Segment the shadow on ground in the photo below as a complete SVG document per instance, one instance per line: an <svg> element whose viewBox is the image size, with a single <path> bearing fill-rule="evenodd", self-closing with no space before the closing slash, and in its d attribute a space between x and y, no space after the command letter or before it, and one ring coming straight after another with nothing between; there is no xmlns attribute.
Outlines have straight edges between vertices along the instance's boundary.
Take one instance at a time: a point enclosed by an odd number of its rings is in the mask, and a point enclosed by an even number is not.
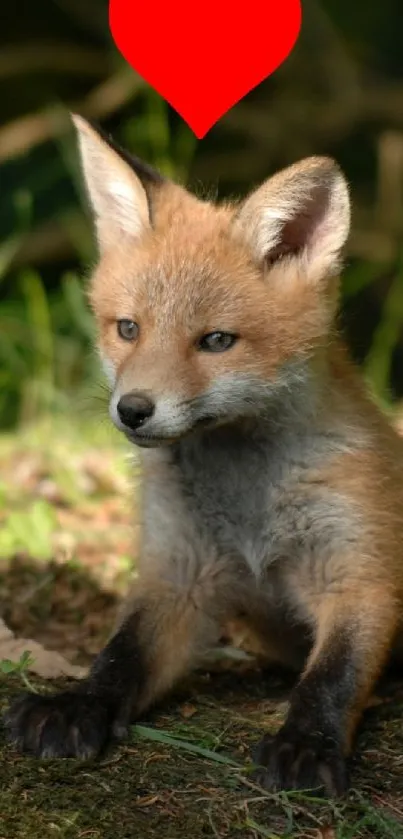
<svg viewBox="0 0 403 839"><path fill-rule="evenodd" d="M7 561L3 559L0 565L0 613L6 624L17 636L34 639L50 650L57 650L72 662L86 665L104 644L114 625L120 597L111 589L103 587L94 575L83 565L73 562L62 564L58 562L37 562L24 555L18 555Z"/></svg>

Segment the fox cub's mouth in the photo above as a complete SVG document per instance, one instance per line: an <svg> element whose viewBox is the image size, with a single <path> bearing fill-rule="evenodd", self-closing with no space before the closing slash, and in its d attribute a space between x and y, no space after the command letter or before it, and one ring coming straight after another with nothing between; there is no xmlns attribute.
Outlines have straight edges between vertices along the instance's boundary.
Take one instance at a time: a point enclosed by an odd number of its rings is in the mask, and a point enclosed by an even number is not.
<svg viewBox="0 0 403 839"><path fill-rule="evenodd" d="M195 431L215 427L219 422L218 418L212 415L208 415L197 419L193 425L176 434L157 434L149 433L141 426L135 431L128 428L123 431L129 441L141 447L148 448L172 445L174 443Z"/></svg>
<svg viewBox="0 0 403 839"><path fill-rule="evenodd" d="M140 447L149 448L157 447L169 445L175 442L179 439L178 436L165 436L148 434L131 431L129 429L123 432L127 439L132 443Z"/></svg>

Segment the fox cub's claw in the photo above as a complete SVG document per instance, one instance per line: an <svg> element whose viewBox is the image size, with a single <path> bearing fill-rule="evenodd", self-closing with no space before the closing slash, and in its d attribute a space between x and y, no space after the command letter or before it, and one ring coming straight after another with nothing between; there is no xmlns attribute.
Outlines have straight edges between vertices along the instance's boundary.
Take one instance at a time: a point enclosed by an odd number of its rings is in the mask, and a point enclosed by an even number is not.
<svg viewBox="0 0 403 839"><path fill-rule="evenodd" d="M329 746L314 736L291 729L283 729L275 736L266 734L255 750L254 760L258 767L254 776L257 783L269 790L280 790L295 789L314 790L331 797L341 796L347 789L347 773L345 759L336 745Z"/></svg>
<svg viewBox="0 0 403 839"><path fill-rule="evenodd" d="M42 696L26 694L19 698L10 708L5 717L6 730L10 741L20 750L43 758L72 757L85 760L96 757L105 749L114 734L113 725L116 713L116 707L103 698L79 692L69 691L51 696Z"/></svg>

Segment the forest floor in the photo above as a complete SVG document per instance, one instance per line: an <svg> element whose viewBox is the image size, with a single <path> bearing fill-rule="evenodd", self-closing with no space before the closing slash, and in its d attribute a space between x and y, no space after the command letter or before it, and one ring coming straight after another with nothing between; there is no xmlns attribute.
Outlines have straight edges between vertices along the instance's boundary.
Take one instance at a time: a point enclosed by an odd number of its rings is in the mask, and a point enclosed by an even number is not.
<svg viewBox="0 0 403 839"><path fill-rule="evenodd" d="M205 837L266 839L365 839L369 837L403 838L403 681L387 680L367 711L351 769L351 790L344 799L330 804L303 794L268 794L253 784L250 777L250 750L265 731L275 732L285 715L290 684L285 676L236 671L195 674L175 695L132 728L131 740L98 763L79 764L73 760L40 762L20 755L0 738L0 839L49 839L122 839L162 837L169 839L201 839ZM0 602L2 618L18 636L35 639L51 650L57 650L72 662L86 665L107 639L136 557L138 469L115 434L97 425L78 429L53 421L31 431L0 439ZM5 710L10 699L26 687L21 683L26 674L2 672L0 663L0 713ZM34 689L46 691L55 685L28 674Z"/></svg>

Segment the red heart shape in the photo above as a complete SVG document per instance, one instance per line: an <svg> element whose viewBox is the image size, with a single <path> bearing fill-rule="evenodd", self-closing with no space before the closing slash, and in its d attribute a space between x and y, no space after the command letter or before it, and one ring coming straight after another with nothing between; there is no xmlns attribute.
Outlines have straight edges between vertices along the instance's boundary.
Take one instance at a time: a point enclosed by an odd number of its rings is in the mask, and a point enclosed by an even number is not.
<svg viewBox="0 0 403 839"><path fill-rule="evenodd" d="M230 0L204 0L202 4L192 6L189 0L153 1L109 0L109 22L112 36L119 50L127 61L183 118L200 140L221 116L282 64L295 44L301 27L301 0L252 0L248 8L234 5Z"/></svg>

